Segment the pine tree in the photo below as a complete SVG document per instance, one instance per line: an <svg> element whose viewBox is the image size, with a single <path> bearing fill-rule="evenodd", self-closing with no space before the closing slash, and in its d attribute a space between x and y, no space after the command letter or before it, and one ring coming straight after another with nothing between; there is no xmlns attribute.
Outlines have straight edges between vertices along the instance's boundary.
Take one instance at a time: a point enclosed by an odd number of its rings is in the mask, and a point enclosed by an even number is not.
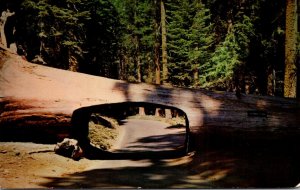
<svg viewBox="0 0 300 190"><path fill-rule="evenodd" d="M106 0L94 0L88 2L91 3L86 5L91 15L91 19L87 22L86 27L87 28L86 37L87 40L85 46L87 49L87 61L82 66L86 73L108 77L117 79L119 77L117 60L118 60L117 54L119 45L118 43L120 36L120 24L118 12L114 6L110 1Z"/></svg>
<svg viewBox="0 0 300 190"><path fill-rule="evenodd" d="M221 47L228 35L228 28L233 27L236 23L241 22L241 14L246 16L251 20L254 35L248 36L251 40L248 46L248 55L243 61L243 63L236 67L236 71L238 71L242 77L242 88L247 89L247 93L252 93L282 95L283 88L282 87L284 64L284 42L285 4L285 0L276 1L268 0L261 1L259 0L245 0L241 1L229 0L225 2L211 0L207 0L206 3L212 14L212 21L214 24L215 41L218 51L221 52ZM232 80L223 80L223 84L221 81L216 87L222 90L232 90ZM217 53L220 55L227 53L225 47L222 53ZM213 79L203 77L205 80L213 82ZM206 87L210 86L211 88L215 87L213 83L206 85ZM233 78L229 77L229 79L237 78L234 73ZM222 62L221 58L218 62ZM215 71L211 68L211 72Z"/></svg>
<svg viewBox="0 0 300 190"><path fill-rule="evenodd" d="M206 70L202 76L205 83L204 87L210 87L219 88L224 90L229 89L232 84L236 85L234 79L235 72L241 67L243 67L247 58L249 54L249 46L251 38L254 35L253 30L253 25L251 22L250 18L245 15L240 15L240 20L237 20L231 27L228 31L225 39L222 43L217 46L215 52L214 52L210 62L210 66Z"/></svg>
<svg viewBox="0 0 300 190"><path fill-rule="evenodd" d="M210 20L210 11L200 2L195 1L196 12L193 21L192 25L189 32L189 38L192 42L188 55L189 61L190 66L191 64L191 69L193 73L193 86L199 86L204 85L201 83L200 76L202 79L203 70L204 72L211 56L213 41L214 34L213 33L213 26Z"/></svg>
<svg viewBox="0 0 300 190"><path fill-rule="evenodd" d="M117 9L120 16L120 20L122 25L122 34L120 40L120 44L122 51L120 51L123 62L125 68L126 78L130 81L140 82L143 81L152 82L152 71L149 72L149 68L153 67L154 61L154 51L156 31L155 24L155 5L153 1L149 0L138 1L136 0L130 0L122 1L114 0L113 2Z"/></svg>
<svg viewBox="0 0 300 190"><path fill-rule="evenodd" d="M170 75L169 78L173 85L184 86L189 86L192 82L192 78L190 74L191 70L189 62L188 64L189 57L188 53L192 44L192 43L189 39L189 31L191 24L192 26L192 21L193 17L191 13L192 9L192 5L190 4L188 0L183 0L181 1L172 1L167 4L169 8L167 12L168 26L167 24L168 30L168 44L169 66L169 71Z"/></svg>
<svg viewBox="0 0 300 190"><path fill-rule="evenodd" d="M210 16L209 11L201 2L195 1L192 3L186 0L183 1L173 2L169 2L169 19L170 21L168 25L169 50L170 62L169 66L170 74L170 79L173 84L181 86L194 86L199 84L199 76L202 68L204 67L210 56L210 50L212 42L212 26L210 22Z"/></svg>

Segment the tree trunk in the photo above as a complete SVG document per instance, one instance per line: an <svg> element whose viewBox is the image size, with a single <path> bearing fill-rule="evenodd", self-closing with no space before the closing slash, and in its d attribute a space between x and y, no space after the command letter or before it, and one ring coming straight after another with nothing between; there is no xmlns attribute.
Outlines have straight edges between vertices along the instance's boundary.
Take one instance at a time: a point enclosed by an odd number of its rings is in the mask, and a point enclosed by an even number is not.
<svg viewBox="0 0 300 190"><path fill-rule="evenodd" d="M152 56L151 52L150 54L149 52L147 55L148 66L147 64L148 68L147 69L148 74L147 72L147 79L146 83L150 83L150 84L154 82L154 73L153 75L154 71L153 64L150 63L152 63L151 59L153 59Z"/></svg>
<svg viewBox="0 0 300 190"><path fill-rule="evenodd" d="M77 72L78 70L79 65L78 62L77 58L73 55L70 49L68 51L69 64L69 68L68 70L70 71Z"/></svg>
<svg viewBox="0 0 300 190"><path fill-rule="evenodd" d="M143 107L139 107L139 115L143 116L146 115L145 112L145 108Z"/></svg>
<svg viewBox="0 0 300 190"><path fill-rule="evenodd" d="M297 50L296 46L297 38L297 0L286 0L286 28L285 49L285 64L284 85L284 97L296 98L297 72L296 60Z"/></svg>
<svg viewBox="0 0 300 190"><path fill-rule="evenodd" d="M122 81L61 70L25 62L21 57L0 49L0 133L1 139L6 133L1 132L5 129L19 128L10 132L28 131L32 127L38 132L34 134L41 138L45 137L49 133L64 136L60 131L73 131L76 137L84 139L84 135L88 135L88 124L90 117L89 113L101 106L107 106L97 111L123 116L124 108L149 106L153 109L157 108L166 109L178 109L187 120L187 126L192 133L197 134L204 130L223 131L231 131L244 134L248 132L263 134L265 138L281 135L299 137L300 133L300 104L298 100L275 97L248 95L242 94L238 99L234 93L226 92L216 92L199 89L191 89L142 84L133 84ZM129 103L114 110L108 110L113 104Z"/></svg>
<svg viewBox="0 0 300 190"><path fill-rule="evenodd" d="M197 67L195 70L194 68L193 75L193 82L194 86L197 86L199 81L199 72Z"/></svg>
<svg viewBox="0 0 300 190"><path fill-rule="evenodd" d="M161 116L160 111L161 113L161 109L160 108L156 108L155 111L155 115L156 117L160 117Z"/></svg>
<svg viewBox="0 0 300 190"><path fill-rule="evenodd" d="M160 55L159 50L160 52L160 46L159 42L156 41L155 44L154 51L154 55L155 71L155 84L161 84L161 75L160 71L161 73L160 64Z"/></svg>
<svg viewBox="0 0 300 190"><path fill-rule="evenodd" d="M171 109L165 109L165 118L167 119L171 119L172 117Z"/></svg>
<svg viewBox="0 0 300 190"><path fill-rule="evenodd" d="M125 59L126 59L124 54L123 51L122 49L119 55L119 64L118 71L119 79L121 80L125 80Z"/></svg>
<svg viewBox="0 0 300 190"><path fill-rule="evenodd" d="M134 34L134 40L133 38L135 45L134 43L135 47L135 54L134 61L135 59L136 68L137 82L141 82L142 80L141 68L140 53L140 40L137 34ZM135 7L134 12L134 26L138 27L137 26L137 0L135 0L134 3Z"/></svg>
<svg viewBox="0 0 300 190"><path fill-rule="evenodd" d="M163 83L167 82L168 78L168 74L167 59L167 40L166 23L166 15L165 6L163 0L161 0L160 5L161 3L161 22L162 40L162 65L163 69L162 73L163 79Z"/></svg>
<svg viewBox="0 0 300 190"><path fill-rule="evenodd" d="M161 84L161 78L160 69L159 56L159 52L158 54L159 50L158 51L159 47L159 44L156 43L155 48L155 84Z"/></svg>
<svg viewBox="0 0 300 190"><path fill-rule="evenodd" d="M298 83L297 88L297 98L300 99L300 76L299 78L300 74L300 50L298 50L297 61L297 77L298 75L297 80L297 85ZM299 41L298 43L300 43L300 38Z"/></svg>
<svg viewBox="0 0 300 190"><path fill-rule="evenodd" d="M140 56L141 55L137 55L137 80L138 82L142 82L141 66Z"/></svg>
<svg viewBox="0 0 300 190"><path fill-rule="evenodd" d="M267 73L267 95L274 96L275 90L275 84L276 86L275 80L276 82L275 76L276 78L275 74L275 70L272 68L268 68Z"/></svg>
<svg viewBox="0 0 300 190"><path fill-rule="evenodd" d="M154 51L154 55L155 73L155 84L161 84L161 74L160 57L160 48L159 31L159 22L160 24L159 15L160 15L159 10L160 5L159 0L155 1L155 8L156 6L155 13L154 25L155 33L155 38Z"/></svg>
<svg viewBox="0 0 300 190"><path fill-rule="evenodd" d="M298 44L297 47L296 61L297 69L297 98L300 99L300 76L299 78L300 74L300 35L299 37L300 31L300 0L297 0L297 18L296 16L297 20L296 22L297 24L297 35L298 33L297 44Z"/></svg>

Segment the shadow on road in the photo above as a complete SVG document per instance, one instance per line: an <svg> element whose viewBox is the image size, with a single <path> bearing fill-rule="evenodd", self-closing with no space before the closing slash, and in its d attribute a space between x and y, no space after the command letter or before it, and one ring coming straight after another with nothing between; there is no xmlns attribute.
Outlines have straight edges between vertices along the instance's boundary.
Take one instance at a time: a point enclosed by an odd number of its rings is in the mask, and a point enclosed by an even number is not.
<svg viewBox="0 0 300 190"><path fill-rule="evenodd" d="M153 152L162 150L166 149L182 147L184 146L185 132L181 132L176 134L158 135L153 135L148 137L140 138L136 143L132 143L132 145L128 145L128 149L122 149L117 152L132 152L132 150L131 149L135 150L133 152L143 152L146 150L152 150Z"/></svg>
<svg viewBox="0 0 300 190"><path fill-rule="evenodd" d="M120 152L112 152L104 151L100 149L94 147L90 147L88 155L86 155L86 158L93 160L142 160L146 159L155 160L166 159L179 158L185 155L185 149L181 148L177 150L161 151L142 151L134 152L130 151Z"/></svg>
<svg viewBox="0 0 300 190"><path fill-rule="evenodd" d="M123 187L138 188L138 187L145 188L231 188L238 187L245 188L254 187L264 188L295 187L300 181L300 171L299 154L292 151L281 151L264 149L258 149L208 148L207 149L194 152L187 156L183 156L178 153L171 154L167 152L154 153L150 156L142 153L135 153L131 154L123 153L112 154L102 159L114 160L119 163L122 160L126 160L131 163L138 163L143 165L126 165L115 167L94 168L90 170L72 174L63 177L49 178L50 182L42 185L47 187L68 188L119 188ZM103 160L105 162L112 162Z"/></svg>
<svg viewBox="0 0 300 190"><path fill-rule="evenodd" d="M178 158L186 155L186 149L183 143L178 143L175 139L184 139L185 135L184 133L180 134L176 134L158 135L146 137L138 139L135 145L127 147L129 149L123 148L125 149L119 149L112 152L102 150L91 145L88 145L85 149L86 153L85 157L89 159L96 160L132 160L155 159L153 160L165 159ZM174 149L167 149L171 147Z"/></svg>
<svg viewBox="0 0 300 190"><path fill-rule="evenodd" d="M295 187L300 181L300 153L296 141L283 138L270 141L259 141L256 139L231 138L219 136L208 136L202 137L203 142L194 143L194 151L187 155L182 147L175 150L165 151L164 147L178 138L181 134L166 135L155 135L141 138L137 140L139 147L131 147L136 149L126 150L114 152L106 152L91 146L88 147L88 151L87 158L93 160L100 160L101 164L97 167L91 168L85 171L72 174L61 177L48 177L49 182L41 185L48 187L65 188L175 188L286 188ZM163 151L140 151L139 148L150 147L144 144L153 142L164 142L150 148L156 148ZM201 141L201 136L196 134L195 138Z"/></svg>

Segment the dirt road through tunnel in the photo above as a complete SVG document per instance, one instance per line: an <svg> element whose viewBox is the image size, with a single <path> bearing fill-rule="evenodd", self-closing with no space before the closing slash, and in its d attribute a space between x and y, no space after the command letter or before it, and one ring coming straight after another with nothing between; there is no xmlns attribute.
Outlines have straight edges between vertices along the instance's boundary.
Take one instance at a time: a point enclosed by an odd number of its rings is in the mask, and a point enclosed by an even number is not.
<svg viewBox="0 0 300 190"><path fill-rule="evenodd" d="M185 142L185 127L183 126L180 128L173 128L169 124L157 121L146 120L134 119L127 119L122 121L123 125L121 127L121 132L119 140L116 145L112 151L116 153L129 152L133 153L144 152L156 152L169 151L176 150L183 147Z"/></svg>

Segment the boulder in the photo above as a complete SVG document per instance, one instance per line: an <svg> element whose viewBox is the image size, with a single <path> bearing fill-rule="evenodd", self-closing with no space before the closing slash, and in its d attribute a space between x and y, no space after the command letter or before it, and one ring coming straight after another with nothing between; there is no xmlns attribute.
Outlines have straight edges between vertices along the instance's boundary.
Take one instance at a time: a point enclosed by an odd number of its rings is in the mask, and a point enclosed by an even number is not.
<svg viewBox="0 0 300 190"><path fill-rule="evenodd" d="M54 149L55 153L61 155L68 157L69 157L75 160L79 160L83 155L83 152L81 148L78 144L78 141L74 139L65 138L62 142L56 144L55 148Z"/></svg>

